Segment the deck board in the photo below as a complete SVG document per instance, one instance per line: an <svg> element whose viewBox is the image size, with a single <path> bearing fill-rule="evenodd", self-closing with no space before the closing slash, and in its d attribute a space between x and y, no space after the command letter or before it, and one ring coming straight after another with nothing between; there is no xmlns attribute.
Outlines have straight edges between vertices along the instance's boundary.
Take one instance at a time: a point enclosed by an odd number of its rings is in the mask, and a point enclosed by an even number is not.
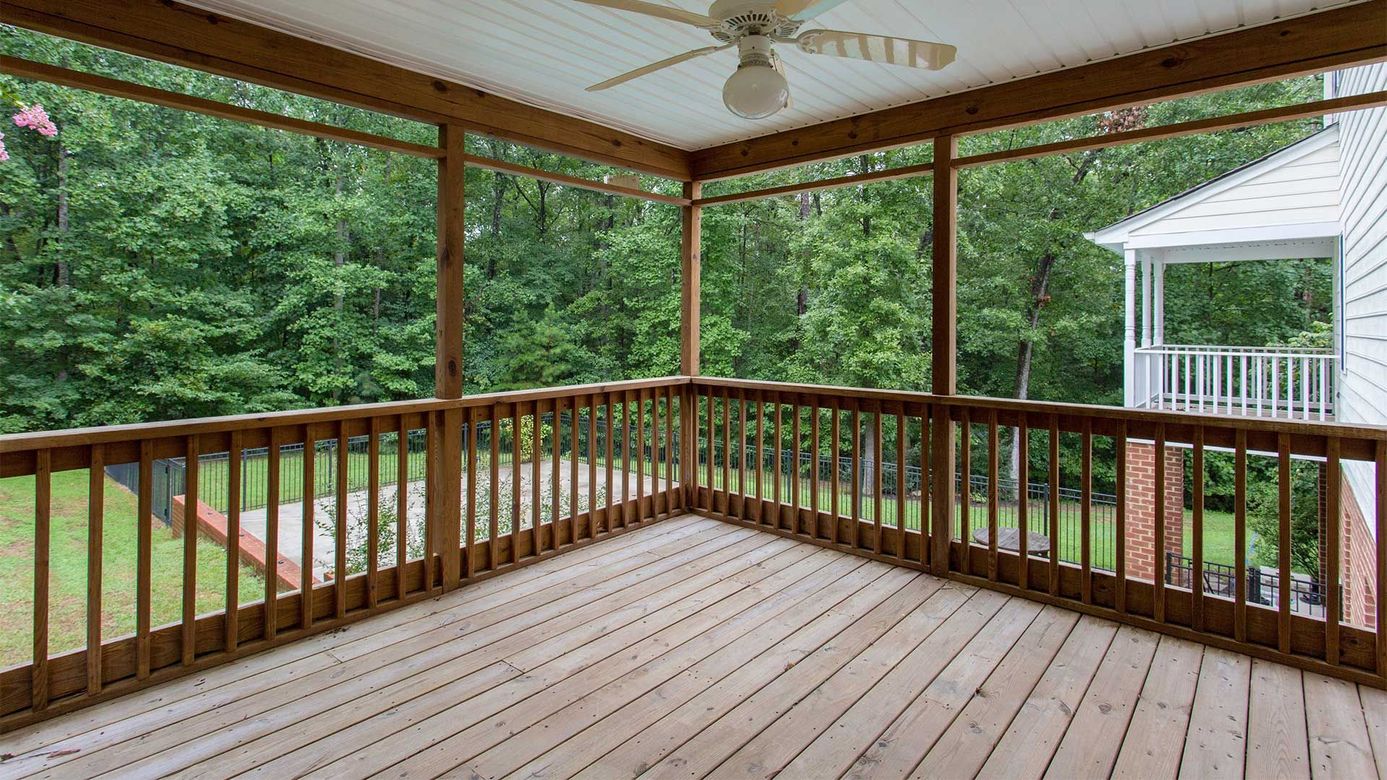
<svg viewBox="0 0 1387 780"><path fill-rule="evenodd" d="M361 777L377 775L563 778L969 777L1379 777L1387 757L1387 693L1168 637L738 526L690 516L670 519L410 606L0 737L0 777L158 776Z"/></svg>

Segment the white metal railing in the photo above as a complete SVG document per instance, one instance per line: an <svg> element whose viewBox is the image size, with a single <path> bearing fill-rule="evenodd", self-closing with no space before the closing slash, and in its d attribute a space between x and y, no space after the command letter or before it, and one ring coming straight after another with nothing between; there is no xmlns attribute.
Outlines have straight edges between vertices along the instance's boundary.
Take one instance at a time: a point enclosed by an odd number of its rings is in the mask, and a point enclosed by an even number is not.
<svg viewBox="0 0 1387 780"><path fill-rule="evenodd" d="M1135 350L1132 379L1136 407L1158 409L1326 421L1334 415L1334 380L1337 359L1330 349L1291 347L1248 347L1165 345Z"/></svg>

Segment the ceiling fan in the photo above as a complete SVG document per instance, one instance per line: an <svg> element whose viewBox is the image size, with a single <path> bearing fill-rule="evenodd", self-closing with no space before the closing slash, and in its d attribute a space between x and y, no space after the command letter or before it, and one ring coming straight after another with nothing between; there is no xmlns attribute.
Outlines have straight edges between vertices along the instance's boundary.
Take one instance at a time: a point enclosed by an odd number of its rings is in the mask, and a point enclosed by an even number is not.
<svg viewBox="0 0 1387 780"><path fill-rule="evenodd" d="M740 64L723 87L723 101L733 114L750 119L763 119L790 105L789 87L783 65L772 44L794 45L804 53L829 55L934 70L942 69L954 60L957 51L953 45L877 35L817 29L800 32L800 27L808 20L842 3L846 0L716 0L705 15L640 0L578 0L588 4L648 15L697 27L710 33L719 43L664 59L587 87L588 92L604 90L670 66L737 46Z"/></svg>

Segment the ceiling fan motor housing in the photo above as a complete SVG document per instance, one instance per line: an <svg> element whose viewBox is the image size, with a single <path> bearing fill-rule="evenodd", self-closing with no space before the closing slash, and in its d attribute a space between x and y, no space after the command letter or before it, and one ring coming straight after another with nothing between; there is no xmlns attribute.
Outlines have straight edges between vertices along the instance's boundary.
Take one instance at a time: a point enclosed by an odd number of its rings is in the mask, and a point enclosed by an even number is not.
<svg viewBox="0 0 1387 780"><path fill-rule="evenodd" d="M774 3L743 0L719 0L710 7L708 15L720 21L720 27L710 31L714 38L725 43L749 36L767 36L779 38L788 38L793 36L801 24L784 16L777 11Z"/></svg>

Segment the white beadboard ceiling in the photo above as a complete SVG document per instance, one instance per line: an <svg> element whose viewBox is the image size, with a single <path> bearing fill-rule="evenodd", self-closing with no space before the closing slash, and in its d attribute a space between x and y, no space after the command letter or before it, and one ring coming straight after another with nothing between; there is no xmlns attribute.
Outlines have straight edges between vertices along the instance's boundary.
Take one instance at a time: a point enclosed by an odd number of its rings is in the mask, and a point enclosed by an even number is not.
<svg viewBox="0 0 1387 780"><path fill-rule="evenodd" d="M792 46L778 46L789 72L794 107L761 121L742 120L724 109L721 86L736 66L735 50L720 52L593 94L584 87L661 58L714 43L708 33L673 22L564 0L194 0L191 4L569 115L585 118L685 149L693 150L1025 77L1347 4L1360 0L851 0L808 22L803 29L819 27L941 41L958 46L957 62L937 72L802 53ZM712 0L651 0L692 11L706 12Z"/></svg>

